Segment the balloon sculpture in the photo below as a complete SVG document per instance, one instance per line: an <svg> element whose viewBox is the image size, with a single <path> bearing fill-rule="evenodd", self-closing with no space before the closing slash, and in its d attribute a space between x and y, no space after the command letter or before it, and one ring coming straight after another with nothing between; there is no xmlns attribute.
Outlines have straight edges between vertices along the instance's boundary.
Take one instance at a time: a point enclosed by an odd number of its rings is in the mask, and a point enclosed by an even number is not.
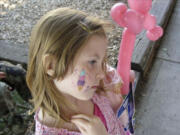
<svg viewBox="0 0 180 135"><path fill-rule="evenodd" d="M119 25L124 28L125 28L122 35L122 40L120 46L118 60L117 70L120 75L121 76L123 81L122 92L123 95L127 95L123 102L121 107L118 109L117 114L118 119L124 111L125 110L129 111L128 112L128 122L125 126L124 128L127 134L129 135L134 133L134 122L133 118L135 109L134 106L134 95L133 90L134 88L130 80L131 59L134 47L136 36L138 34L144 29L148 30L147 31L146 34L149 40L155 41L156 40L160 38L163 34L163 29L159 26L156 25L156 20L155 16L151 15L149 11L152 5L152 0L128 0L128 2L130 9L128 9L126 5L122 3L118 3L114 5L111 9L111 15L113 20Z"/></svg>
<svg viewBox="0 0 180 135"><path fill-rule="evenodd" d="M149 11L152 5L152 0L128 0L128 2L130 9L128 9L126 5L123 3L118 3L114 5L111 9L111 16L114 21L120 26L125 28L122 35L122 40L120 46L118 60L117 70L120 75L121 76L124 83L122 87L122 93L123 95L127 95L129 91L130 72L131 66L130 64L135 42L136 36L138 34L144 29L148 30L147 31L146 34L149 40L155 41L156 40L160 38L163 34L163 29L159 26L156 25L156 20L155 16L151 15Z"/></svg>

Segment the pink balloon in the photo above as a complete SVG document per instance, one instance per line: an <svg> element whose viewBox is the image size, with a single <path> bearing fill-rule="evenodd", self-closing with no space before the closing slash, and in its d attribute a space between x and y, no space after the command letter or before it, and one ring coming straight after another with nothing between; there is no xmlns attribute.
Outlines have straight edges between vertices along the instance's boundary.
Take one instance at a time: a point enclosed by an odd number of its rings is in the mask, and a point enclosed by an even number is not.
<svg viewBox="0 0 180 135"><path fill-rule="evenodd" d="M119 51L118 61L117 70L119 74L122 78L123 82L122 89L122 93L123 95L127 95L129 91L130 74L131 64L130 65L131 61L132 53L133 52L136 36L136 35L132 33L126 28L125 28L122 35L123 38L122 38Z"/></svg>
<svg viewBox="0 0 180 135"><path fill-rule="evenodd" d="M152 5L152 0L128 0L128 3L131 9L127 9L126 5L122 3L118 3L114 5L111 9L111 16L114 21L121 26L125 28L122 35L122 38L119 51L118 60L118 64L117 68L118 72L122 78L122 79L124 83L122 86L122 93L123 95L127 95L129 91L130 74L131 64L131 59L134 47L136 35L140 33L144 27L147 31L148 30L146 34L149 39L154 41L161 37L163 33L163 29L161 27L157 26L156 25L156 17L148 13ZM131 75L132 77L132 72Z"/></svg>
<svg viewBox="0 0 180 135"><path fill-rule="evenodd" d="M156 26L152 29L147 31L147 35L148 39L154 41L160 38L163 34L163 30L160 26Z"/></svg>
<svg viewBox="0 0 180 135"><path fill-rule="evenodd" d="M129 3L130 8L136 10L138 12L143 13L141 14L146 14L150 9L152 5L152 0L128 0L128 5Z"/></svg>
<svg viewBox="0 0 180 135"><path fill-rule="evenodd" d="M124 16L124 21L126 25L126 26L129 30L130 31L134 34L138 34L142 31L143 27L143 18L144 20L143 16L140 15L140 14L133 10L129 9L128 9Z"/></svg>
<svg viewBox="0 0 180 135"><path fill-rule="evenodd" d="M155 16L148 13L147 12L144 22L144 28L147 30L153 29L156 25L156 17Z"/></svg>
<svg viewBox="0 0 180 135"><path fill-rule="evenodd" d="M124 18L124 13L126 12L127 8L127 6L123 3L118 3L116 4L111 8L111 12L110 13L113 20L122 27L125 27Z"/></svg>

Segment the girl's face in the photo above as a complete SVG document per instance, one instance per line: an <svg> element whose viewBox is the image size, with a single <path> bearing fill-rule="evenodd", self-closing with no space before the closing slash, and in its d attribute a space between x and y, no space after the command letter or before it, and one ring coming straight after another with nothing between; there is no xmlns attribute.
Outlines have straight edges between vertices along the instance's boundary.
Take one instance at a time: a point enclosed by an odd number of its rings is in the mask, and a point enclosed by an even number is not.
<svg viewBox="0 0 180 135"><path fill-rule="evenodd" d="M96 90L96 88L99 84L99 81L104 78L104 72L102 68L102 63L103 63L106 52L107 46L107 40L105 37L101 36L93 35L88 41L85 46L80 52L75 59L73 73L69 70L67 74L64 78L63 80L59 80L55 79L54 82L59 91L67 95L69 95L80 100L87 100L91 99L93 95Z"/></svg>

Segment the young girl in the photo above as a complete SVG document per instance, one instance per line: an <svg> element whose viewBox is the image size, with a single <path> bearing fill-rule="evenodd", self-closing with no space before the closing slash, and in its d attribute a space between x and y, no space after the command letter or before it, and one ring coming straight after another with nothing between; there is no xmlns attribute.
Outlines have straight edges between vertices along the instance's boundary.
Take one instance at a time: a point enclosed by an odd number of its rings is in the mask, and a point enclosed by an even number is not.
<svg viewBox="0 0 180 135"><path fill-rule="evenodd" d="M35 133L37 135L127 135L129 131L125 131L123 126L128 117L124 114L119 120L116 116L116 112L122 101L122 97L120 93L121 80L116 71L105 63L107 44L106 31L109 26L109 23L90 16L80 11L68 8L59 8L49 12L40 19L33 29L30 40L29 55L27 74L26 78L28 87L31 91L34 108L32 112L36 112L35 115L36 126Z"/></svg>

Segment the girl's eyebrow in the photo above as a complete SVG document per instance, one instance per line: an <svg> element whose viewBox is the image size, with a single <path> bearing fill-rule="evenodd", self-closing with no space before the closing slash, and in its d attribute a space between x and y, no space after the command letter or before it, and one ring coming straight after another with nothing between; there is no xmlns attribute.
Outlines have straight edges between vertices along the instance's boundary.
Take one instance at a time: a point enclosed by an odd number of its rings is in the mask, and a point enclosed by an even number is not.
<svg viewBox="0 0 180 135"><path fill-rule="evenodd" d="M97 58L98 61L100 58L98 54L94 54L96 55L90 55L89 58ZM105 55L103 58L103 61L106 57Z"/></svg>
<svg viewBox="0 0 180 135"><path fill-rule="evenodd" d="M93 54L95 55L91 55L88 57L96 57L97 59L101 59L100 58L98 54Z"/></svg>

